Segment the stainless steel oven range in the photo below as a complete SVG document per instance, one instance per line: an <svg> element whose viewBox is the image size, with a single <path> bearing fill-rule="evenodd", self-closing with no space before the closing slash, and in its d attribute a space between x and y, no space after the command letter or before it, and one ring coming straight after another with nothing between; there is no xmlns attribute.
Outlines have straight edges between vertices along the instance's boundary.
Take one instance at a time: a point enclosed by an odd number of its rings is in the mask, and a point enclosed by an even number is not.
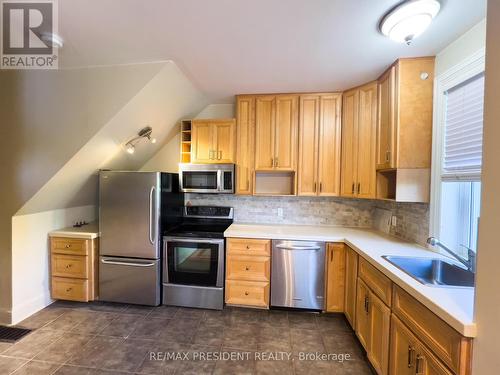
<svg viewBox="0 0 500 375"><path fill-rule="evenodd" d="M183 222L178 226L168 231L164 237L163 262L163 304L179 306L218 309L222 309L224 301L224 273L225 251L224 231L231 225L233 217L233 211L232 207L186 206Z"/></svg>

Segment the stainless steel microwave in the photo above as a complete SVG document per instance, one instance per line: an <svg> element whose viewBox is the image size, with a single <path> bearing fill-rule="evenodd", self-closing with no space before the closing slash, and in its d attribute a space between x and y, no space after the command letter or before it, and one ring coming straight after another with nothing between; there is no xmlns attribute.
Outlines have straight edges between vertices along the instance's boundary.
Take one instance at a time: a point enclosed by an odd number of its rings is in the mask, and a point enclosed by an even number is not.
<svg viewBox="0 0 500 375"><path fill-rule="evenodd" d="M183 164L181 163L179 168L180 170L180 187L183 192L200 193L221 193L230 194L234 193L234 174L235 168L234 164Z"/></svg>

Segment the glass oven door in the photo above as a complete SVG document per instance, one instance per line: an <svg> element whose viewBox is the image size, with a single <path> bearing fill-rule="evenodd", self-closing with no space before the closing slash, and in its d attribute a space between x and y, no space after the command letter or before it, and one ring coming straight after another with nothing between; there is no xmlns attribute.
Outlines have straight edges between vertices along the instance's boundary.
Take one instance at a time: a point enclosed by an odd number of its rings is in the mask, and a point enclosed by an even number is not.
<svg viewBox="0 0 500 375"><path fill-rule="evenodd" d="M175 238L171 238L166 241L166 252L165 257L166 263L164 272L167 283L174 284L220 287L223 287L224 239L209 239L201 240L193 238L189 239Z"/></svg>

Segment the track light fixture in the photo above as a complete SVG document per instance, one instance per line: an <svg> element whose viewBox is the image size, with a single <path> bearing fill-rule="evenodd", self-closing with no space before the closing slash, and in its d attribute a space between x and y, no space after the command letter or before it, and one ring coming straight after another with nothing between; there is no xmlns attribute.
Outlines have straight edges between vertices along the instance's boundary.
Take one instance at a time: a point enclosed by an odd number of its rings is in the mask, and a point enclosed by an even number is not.
<svg viewBox="0 0 500 375"><path fill-rule="evenodd" d="M152 128L149 126L144 128L139 131L137 136L136 136L130 140L125 144L125 149L127 153L132 154L135 152L135 148L138 143L143 139L146 139L153 144L156 143L156 139L152 136Z"/></svg>

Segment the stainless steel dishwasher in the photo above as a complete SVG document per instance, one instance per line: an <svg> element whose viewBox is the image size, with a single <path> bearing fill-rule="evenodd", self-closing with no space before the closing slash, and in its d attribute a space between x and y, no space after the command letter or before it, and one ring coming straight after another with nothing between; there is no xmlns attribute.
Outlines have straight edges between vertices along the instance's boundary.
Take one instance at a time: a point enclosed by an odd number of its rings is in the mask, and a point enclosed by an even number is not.
<svg viewBox="0 0 500 375"><path fill-rule="evenodd" d="M272 245L271 302L271 306L323 310L324 306L325 272L325 242L273 240Z"/></svg>

